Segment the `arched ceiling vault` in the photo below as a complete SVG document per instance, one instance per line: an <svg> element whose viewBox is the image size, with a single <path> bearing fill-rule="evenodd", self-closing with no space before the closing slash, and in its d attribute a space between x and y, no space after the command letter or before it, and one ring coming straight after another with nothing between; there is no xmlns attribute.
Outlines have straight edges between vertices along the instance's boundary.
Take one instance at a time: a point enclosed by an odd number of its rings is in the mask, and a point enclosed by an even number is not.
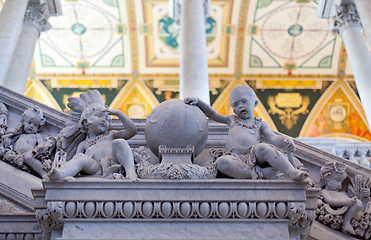
<svg viewBox="0 0 371 240"><path fill-rule="evenodd" d="M354 103L359 101L352 73L341 38L328 32L329 20L316 18L317 1L309 0L212 0L210 16L207 20L206 30L211 102L216 110L224 113L229 96L230 87L238 83L248 84L255 90L260 102L258 115L264 115L271 127L292 136L308 136L314 126L318 126L318 118L325 112L326 118L331 120L331 112L327 111L328 105L322 99L331 99L334 93L331 89L339 80L348 93L343 100ZM39 37L34 57L35 71L31 79L43 85L60 107L64 110L64 101L67 97L90 88L98 88L105 97L107 104L119 108L127 114L145 117L156 104L165 100L179 97L179 31L173 19L169 17L168 0L61 0L62 4L63 16L49 18L53 28ZM128 112L124 102L135 102L129 98L144 99L145 112L141 110ZM346 118L351 125L349 117L355 110L368 132L368 126L365 122L363 110L359 107L353 107ZM321 135L338 133L338 129L329 128L329 132ZM366 135L356 137L362 140L370 140ZM344 134L357 134L348 132L343 128Z"/></svg>

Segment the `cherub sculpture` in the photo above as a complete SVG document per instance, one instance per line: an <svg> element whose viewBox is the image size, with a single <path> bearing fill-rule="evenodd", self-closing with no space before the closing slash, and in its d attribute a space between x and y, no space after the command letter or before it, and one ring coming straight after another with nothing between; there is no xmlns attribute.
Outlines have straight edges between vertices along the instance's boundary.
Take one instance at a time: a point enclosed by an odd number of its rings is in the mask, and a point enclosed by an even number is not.
<svg viewBox="0 0 371 240"><path fill-rule="evenodd" d="M79 98L73 97L69 98L70 118L66 128L61 131L63 137L65 142L71 139L70 146L77 145L76 153L72 151L67 147L68 154L72 155L72 158L60 167L52 169L49 173L49 180L59 180L68 177L74 177L80 172L87 175L102 174L106 176L116 171L123 165L127 178L135 180L137 177L134 166L134 159L131 149L126 140L134 136L137 132L136 127L132 120L119 110L109 109L103 103L102 95L96 90L89 90L85 93L82 93ZM123 130L109 130L111 119L111 115L116 115L121 122L124 128ZM56 145L64 145L63 141Z"/></svg>
<svg viewBox="0 0 371 240"><path fill-rule="evenodd" d="M320 169L320 177L322 189L322 195L324 203L328 204L332 208L337 209L345 207L346 211L343 217L343 222L341 226L343 231L354 235L356 233L353 227L352 228L351 220L355 218L362 213L363 205L360 199L355 196L349 197L347 193L343 189L343 183L347 176L347 175L344 163L336 162L334 163L328 163ZM363 195L368 198L370 194L369 186L361 190Z"/></svg>
<svg viewBox="0 0 371 240"><path fill-rule="evenodd" d="M3 137L6 133L8 128L7 122L8 116L8 111L6 106L2 103L0 103L0 158L2 158L6 152L6 149L3 143L3 140L2 135Z"/></svg>
<svg viewBox="0 0 371 240"><path fill-rule="evenodd" d="M270 128L267 123L254 116L254 109L258 103L255 93L249 86L243 85L239 85L232 89L230 96L230 102L234 112L237 115L223 115L218 113L209 105L197 98L185 98L185 103L198 106L206 115L209 119L229 125L229 130L224 154L217 159L217 170L228 176L235 178L270 178L274 175L272 169L281 171L293 180L302 181L308 177L308 173L293 167L295 163L291 163L285 155L275 147L282 148L290 152L295 151L295 147L292 139L286 136L275 134Z"/></svg>
<svg viewBox="0 0 371 240"><path fill-rule="evenodd" d="M18 166L22 166L25 163L41 176L43 179L47 178L47 173L44 171L43 166L41 161L35 157L34 149L41 146L44 142L44 139L41 133L43 127L46 121L41 110L37 107L36 107L26 109L22 115L21 119L21 123L19 127L14 129L10 129L6 134L2 136L3 146L8 149L5 155L5 159L11 162L15 162Z"/></svg>

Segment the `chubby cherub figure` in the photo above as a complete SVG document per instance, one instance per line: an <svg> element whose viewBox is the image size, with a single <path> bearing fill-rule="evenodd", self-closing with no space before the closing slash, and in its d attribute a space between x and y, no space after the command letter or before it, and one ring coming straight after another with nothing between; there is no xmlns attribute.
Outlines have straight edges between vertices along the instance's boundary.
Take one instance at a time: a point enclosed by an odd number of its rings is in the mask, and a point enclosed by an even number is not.
<svg viewBox="0 0 371 240"><path fill-rule="evenodd" d="M136 127L132 120L119 110L109 109L102 103L92 103L83 109L79 122L80 130L87 134L86 138L78 145L76 153L71 160L62 165L61 167L52 169L49 173L49 180L57 180L69 177L74 177L80 172L89 175L102 174L106 176L116 171L121 167L120 164L124 167L127 178L134 180L138 178L135 171L133 154L129 145L126 140L134 136L137 132ZM111 122L111 115L116 115L120 120L125 129L121 130L108 130ZM97 90L95 94L100 94Z"/></svg>
<svg viewBox="0 0 371 240"><path fill-rule="evenodd" d="M13 159L21 166L24 162L29 166L35 171L43 178L47 178L47 173L44 171L43 166L40 160L36 159L33 150L38 146L42 145L44 142L43 136L40 133L46 121L41 110L37 107L26 109L22 115L21 122L21 126L15 130L11 130L1 138L6 142L8 138L10 142L14 142L13 148L14 154ZM10 157L13 154L9 154Z"/></svg>
<svg viewBox="0 0 371 240"><path fill-rule="evenodd" d="M230 103L233 110L236 115L223 115L218 113L209 105L197 98L185 98L185 103L198 106L205 114L209 119L229 125L229 130L225 150L226 154L220 157L216 160L218 171L228 176L235 178L272 178L275 169L284 173L291 179L297 181L301 181L308 177L308 173L297 169L293 166L285 155L279 151L276 147L292 152L296 149L292 139L286 136L275 134L270 128L266 122L254 116L254 109L258 103L254 91L249 87L245 85L239 85L232 89L230 96Z"/></svg>
<svg viewBox="0 0 371 240"><path fill-rule="evenodd" d="M355 196L350 198L345 191L342 191L343 185L344 180L347 178L347 174L345 170L345 165L336 161L335 163L329 163L322 167L320 171L320 177L322 188L323 186L322 192L323 200L332 207L336 208L346 206L348 207L343 219L342 229L347 232L351 234L356 234L351 224L351 220L357 216L361 211L363 206L361 201Z"/></svg>

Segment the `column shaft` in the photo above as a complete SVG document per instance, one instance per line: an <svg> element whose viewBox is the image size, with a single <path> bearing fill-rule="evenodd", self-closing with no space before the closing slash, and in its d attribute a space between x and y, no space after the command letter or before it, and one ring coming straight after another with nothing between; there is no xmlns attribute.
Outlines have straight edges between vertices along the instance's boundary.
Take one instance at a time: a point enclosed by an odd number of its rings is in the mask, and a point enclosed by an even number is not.
<svg viewBox="0 0 371 240"><path fill-rule="evenodd" d="M343 6L337 6L336 15L332 18L331 29L333 33L340 33L344 43L352 69L354 77L360 97L366 116L368 123L371 124L371 87L370 83L371 69L371 55L364 38L359 16L354 4L350 4Z"/></svg>
<svg viewBox="0 0 371 240"><path fill-rule="evenodd" d="M15 49L11 65L9 66L8 73L4 82L4 86L17 92L23 94L25 89L34 53L35 46L38 39L40 33L38 29L34 26L30 24L24 24L21 34L18 41L17 48Z"/></svg>
<svg viewBox="0 0 371 240"><path fill-rule="evenodd" d="M341 32L341 36L344 42L348 57L350 62L357 87L368 122L371 123L371 83L371 55L369 51L365 40L363 36L363 32L360 24L358 27L354 26L350 26L346 28Z"/></svg>
<svg viewBox="0 0 371 240"><path fill-rule="evenodd" d="M9 67L4 81L3 86L9 88L22 94L24 93L25 88L28 78L29 72L33 57L34 53L35 46L41 31L47 31L50 27L48 21L49 15L48 6L45 4L40 4L36 2L29 2L24 18L23 28L20 36Z"/></svg>
<svg viewBox="0 0 371 240"><path fill-rule="evenodd" d="M205 17L203 4L203 0L183 0L182 4L181 31L181 59L180 66L181 70L180 75L180 98L191 97L197 97L209 104L210 103L209 96L209 91L208 68L206 48Z"/></svg>
<svg viewBox="0 0 371 240"><path fill-rule="evenodd" d="M361 22L364 30L366 34L367 39L369 44L370 49L371 47L371 1L369 0L354 0Z"/></svg>
<svg viewBox="0 0 371 240"><path fill-rule="evenodd" d="M0 75L0 86L4 83L5 76L10 64L14 50L16 46L18 37L21 31L22 26L25 12L27 6L28 0L9 0L4 3L2 11L0 13Z"/></svg>

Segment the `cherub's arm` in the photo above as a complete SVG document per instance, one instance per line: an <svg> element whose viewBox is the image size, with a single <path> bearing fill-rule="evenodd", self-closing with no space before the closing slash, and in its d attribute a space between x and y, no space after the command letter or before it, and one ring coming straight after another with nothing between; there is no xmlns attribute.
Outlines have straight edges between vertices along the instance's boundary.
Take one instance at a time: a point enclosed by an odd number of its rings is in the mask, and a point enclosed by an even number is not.
<svg viewBox="0 0 371 240"><path fill-rule="evenodd" d="M116 115L120 120L122 123L124 127L124 129L119 131L113 131L111 132L114 139L121 138L125 139L129 139L135 135L136 135L137 131L137 129L133 121L128 117L121 111L116 109L108 109L104 110L109 113L108 114L112 115Z"/></svg>
<svg viewBox="0 0 371 240"><path fill-rule="evenodd" d="M352 198L346 196L345 193L344 194L345 197L342 198L338 195L334 193L340 193L335 191L324 189L322 191L322 195L326 203L333 207L351 206L352 205L356 202L357 198L356 197L352 197Z"/></svg>
<svg viewBox="0 0 371 240"><path fill-rule="evenodd" d="M297 149L296 148L292 139L293 138L283 135L279 135L275 134L269 126L265 121L262 121L260 130L265 142L272 144L277 147L288 151L293 152Z"/></svg>
<svg viewBox="0 0 371 240"><path fill-rule="evenodd" d="M230 115L224 115L217 112L209 105L202 101L201 99L197 98L185 98L184 101L187 104L194 105L198 106L201 110L208 118L217 122L223 123L229 125L230 125L232 118Z"/></svg>
<svg viewBox="0 0 371 240"><path fill-rule="evenodd" d="M19 130L17 129L10 129L12 130L8 131L5 135L1 136L1 138L3 141L3 143L6 138L7 140L7 142L11 145L12 145L17 141L19 137L22 133L15 130Z"/></svg>
<svg viewBox="0 0 371 240"><path fill-rule="evenodd" d="M43 143L44 143L44 139L42 135L37 133L36 135L37 141L37 145L39 145Z"/></svg>
<svg viewBox="0 0 371 240"><path fill-rule="evenodd" d="M80 142L78 146L75 154L81 153L85 153L86 149L85 150L86 140L82 141L81 144Z"/></svg>

